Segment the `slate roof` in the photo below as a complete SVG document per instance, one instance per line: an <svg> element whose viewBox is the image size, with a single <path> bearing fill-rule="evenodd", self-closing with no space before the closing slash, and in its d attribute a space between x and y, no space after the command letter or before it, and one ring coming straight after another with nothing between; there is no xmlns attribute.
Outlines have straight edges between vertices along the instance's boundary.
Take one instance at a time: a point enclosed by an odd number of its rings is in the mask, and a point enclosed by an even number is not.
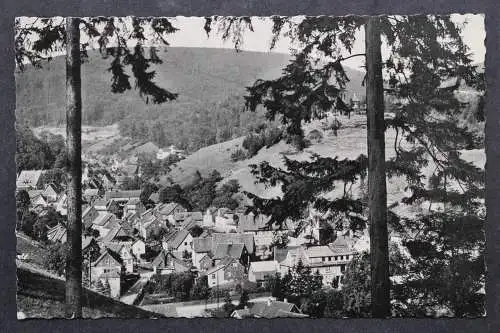
<svg viewBox="0 0 500 333"><path fill-rule="evenodd" d="M101 199L96 200L93 204L94 207L100 207L98 206L107 207L107 203L108 204L107 200Z"/></svg>
<svg viewBox="0 0 500 333"><path fill-rule="evenodd" d="M181 227L182 229L191 230L195 225L201 226L202 222L202 221L194 219L190 217L189 217L182 223Z"/></svg>
<svg viewBox="0 0 500 333"><path fill-rule="evenodd" d="M57 225L47 231L47 239L52 242L56 242L57 241L61 242L63 238L67 235L67 230L66 228L63 224L59 223Z"/></svg>
<svg viewBox="0 0 500 333"><path fill-rule="evenodd" d="M170 203L166 203L160 204L155 207L158 212L163 215L170 215L174 209L178 206L180 206L180 204L172 202Z"/></svg>
<svg viewBox="0 0 500 333"><path fill-rule="evenodd" d="M254 304L251 308L239 310L235 310L238 315L242 317L254 317L270 319L273 318L296 317L309 317L306 315L301 313L297 308L295 304L286 302L276 301L271 301L269 302L259 302Z"/></svg>
<svg viewBox="0 0 500 333"><path fill-rule="evenodd" d="M180 221L188 219L196 220L201 221L203 220L203 214L200 212L181 212L179 213L174 213L174 218L176 221Z"/></svg>
<svg viewBox="0 0 500 333"><path fill-rule="evenodd" d="M327 246L311 246L313 247L309 247L306 251L308 257L310 258L323 257L333 256L336 254Z"/></svg>
<svg viewBox="0 0 500 333"><path fill-rule="evenodd" d="M122 199L139 198L140 196L141 190L126 190L128 191L120 190L116 190L114 191L106 191L105 194L105 200L108 201L111 199Z"/></svg>
<svg viewBox="0 0 500 333"><path fill-rule="evenodd" d="M29 196L31 200L32 200L37 197L41 195L45 191L43 190L29 190L28 193Z"/></svg>
<svg viewBox="0 0 500 333"><path fill-rule="evenodd" d="M110 242L120 237L129 237L129 235L124 229L121 225L117 224L115 225L114 225L112 229L102 238L102 242Z"/></svg>
<svg viewBox="0 0 500 333"><path fill-rule="evenodd" d="M238 259L241 257L245 246L244 244L217 244L217 245L214 252L214 259L221 259L227 257Z"/></svg>
<svg viewBox="0 0 500 333"><path fill-rule="evenodd" d="M355 251L350 243L350 240L346 237L342 236L338 236L330 245L329 243L329 247L334 254L336 255L349 254L357 252Z"/></svg>
<svg viewBox="0 0 500 333"><path fill-rule="evenodd" d="M212 241L213 241L212 237L209 236L204 238L199 237L193 239L193 248L195 252L201 253L210 252L212 249Z"/></svg>
<svg viewBox="0 0 500 333"><path fill-rule="evenodd" d="M91 264L94 266L96 266L104 257L109 256L113 259L119 264L123 264L121 263L123 262L119 254L109 248L105 248L101 255Z"/></svg>
<svg viewBox="0 0 500 333"><path fill-rule="evenodd" d="M276 261L260 261L258 262L252 262L251 261L249 270L250 270L254 272L276 272L278 269L278 262Z"/></svg>
<svg viewBox="0 0 500 333"><path fill-rule="evenodd" d="M175 248L175 249L179 247L189 234L189 231L185 229L180 229L182 230L177 230L170 233L165 236L163 240L169 244L169 247Z"/></svg>
<svg viewBox="0 0 500 333"><path fill-rule="evenodd" d="M219 264L209 269L208 271L204 274L209 275L222 269L226 268L226 267L234 262L236 262L238 261L234 258L228 257L224 257Z"/></svg>
<svg viewBox="0 0 500 333"><path fill-rule="evenodd" d="M106 212L99 212L98 216L94 219L93 224L100 226L104 226L112 219L116 219L116 218L112 213Z"/></svg>
<svg viewBox="0 0 500 333"><path fill-rule="evenodd" d="M25 187L32 187L36 188L43 172L43 170L23 170L19 175L16 181L16 187L20 188Z"/></svg>
<svg viewBox="0 0 500 333"><path fill-rule="evenodd" d="M254 250L254 238L252 234L247 234L227 233L215 233L212 235L214 244L221 244L225 243L227 244L231 243L235 244L240 243L244 244L249 254L253 254Z"/></svg>
<svg viewBox="0 0 500 333"><path fill-rule="evenodd" d="M201 253L210 251L214 252L218 244L244 244L246 249L249 254L253 254L254 250L254 238L252 234L223 233L213 233L212 235L208 235L204 238L200 237L193 239L193 248L195 252Z"/></svg>

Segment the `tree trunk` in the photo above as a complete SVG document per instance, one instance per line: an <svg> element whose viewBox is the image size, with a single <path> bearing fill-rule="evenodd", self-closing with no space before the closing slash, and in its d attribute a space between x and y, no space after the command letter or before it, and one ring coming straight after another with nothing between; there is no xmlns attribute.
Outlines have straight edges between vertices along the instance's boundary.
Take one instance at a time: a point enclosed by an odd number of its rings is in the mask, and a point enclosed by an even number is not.
<svg viewBox="0 0 500 333"><path fill-rule="evenodd" d="M371 302L372 316L380 318L390 316L390 291L387 218L387 197L385 163L385 146L384 97L382 73L381 44L379 21L378 17L370 17L365 27L366 59L366 68L367 72L366 83L367 113L368 176L368 202L370 237L371 285Z"/></svg>
<svg viewBox="0 0 500 333"><path fill-rule="evenodd" d="M67 234L68 250L66 260L66 318L82 318L82 255L81 251L82 217L81 202L82 198L81 179L82 175L81 154L81 118L82 112L81 89L81 70L79 18L67 18L66 23L66 119L66 126L67 172Z"/></svg>

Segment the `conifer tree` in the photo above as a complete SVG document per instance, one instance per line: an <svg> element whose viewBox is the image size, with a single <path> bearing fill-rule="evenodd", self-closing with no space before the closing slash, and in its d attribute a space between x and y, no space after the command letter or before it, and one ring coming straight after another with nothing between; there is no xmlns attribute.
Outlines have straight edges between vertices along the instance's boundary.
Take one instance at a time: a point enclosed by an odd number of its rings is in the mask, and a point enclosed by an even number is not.
<svg viewBox="0 0 500 333"><path fill-rule="evenodd" d="M26 61L36 67L41 67L44 61L52 58L53 52L66 52L66 94L67 136L66 140L68 187L68 249L66 265L66 317L79 319L82 315L82 270L81 237L82 233L81 208L81 127L82 115L81 64L87 57L87 48L98 47L103 57L111 58L109 71L112 78L111 89L112 93L122 93L132 88L129 75L124 70L129 66L135 79L135 86L145 102L162 103L175 99L178 95L155 85L155 72L150 69L151 65L161 63L154 47L150 47L148 52L145 43L150 42L152 46L156 44L167 45L166 36L176 30L166 18L133 18L128 22L122 18L38 18L27 24L16 18L15 25L15 49L16 63L20 71L24 70ZM81 31L86 35L88 41L81 41ZM129 40L136 40L135 47L129 47Z"/></svg>
<svg viewBox="0 0 500 333"><path fill-rule="evenodd" d="M348 79L341 63L350 57L363 56L367 65L368 129L368 157L362 156L354 160L341 160L314 156L308 161L292 161L284 156L285 168L275 168L265 162L251 167L257 180L267 185L281 187L284 196L265 200L249 193L257 210L274 216L271 223L281 223L287 219L299 220L304 209L310 205L321 211L328 212L350 219L350 229L361 230L369 223L371 234L371 256L373 316L382 317L390 316L387 232L387 222L395 229L405 230L399 217L387 208L385 177L405 177L409 195L401 201L408 205L424 200L444 202L457 208L464 214L484 204L484 192L483 171L460 158L460 149L482 147L483 143L476 133L457 120L464 115L464 103L457 100L456 91L464 84L479 90L484 90L484 79L472 63L469 52L460 35L461 28L448 16L417 15L413 16L384 16L375 18L349 17L307 17L302 20L286 17L273 17L271 49L284 34L299 44L298 50L279 78L272 80L257 80L248 90L246 105L252 111L259 105L265 106L267 119L279 119L285 128L288 142L303 138L302 123L324 118L328 111L335 108ZM237 49L241 48L245 29L252 30L252 20L248 18L207 18L206 29L208 33L216 26L225 38L233 41ZM321 195L329 192L339 185L356 182L368 168L369 173L368 186L368 218L362 215L364 203L345 191L342 197L331 200L324 199ZM384 132L388 127L395 131L394 150L396 156L386 162L383 149L385 145ZM365 31L367 47L366 54L351 54L356 34L362 27ZM442 186L433 189L428 187L422 169L432 165ZM384 119L384 95L390 95L395 102L391 107L396 115L391 119ZM381 38L389 50L390 58L383 63L380 56ZM382 70L389 77L384 84L381 79Z"/></svg>

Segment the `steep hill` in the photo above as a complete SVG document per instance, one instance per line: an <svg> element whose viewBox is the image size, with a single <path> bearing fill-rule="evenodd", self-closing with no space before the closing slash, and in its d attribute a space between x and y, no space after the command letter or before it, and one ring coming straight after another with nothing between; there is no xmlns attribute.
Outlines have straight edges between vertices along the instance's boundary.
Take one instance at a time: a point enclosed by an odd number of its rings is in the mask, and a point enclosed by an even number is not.
<svg viewBox="0 0 500 333"><path fill-rule="evenodd" d="M170 103L169 107L162 106L158 107L148 106L139 97L136 91L128 91L122 95L110 93L111 76L108 70L111 59L103 59L97 51L89 51L89 57L82 66L84 122L90 125L96 124L109 125L139 110L148 109L173 110L179 113L184 109L213 102L225 100L229 97L242 95L245 91L245 87L252 84L256 78L270 79L279 75L283 67L290 59L289 55L277 53L268 53L243 51L238 53L231 49L189 48L169 48L158 53L164 63L156 66L157 76L156 80L159 85L179 94L179 100ZM41 69L27 68L25 72L16 74L17 118L33 126L60 124L64 122L64 96L65 82L64 57L60 56L45 64ZM352 80L348 88L359 96L364 94L361 85L362 76L358 71L350 70Z"/></svg>
<svg viewBox="0 0 500 333"><path fill-rule="evenodd" d="M345 117L338 117L344 127L338 132L338 136L334 136L333 133L323 132L319 121L314 121L305 127L306 134L315 129L322 131L323 139L319 142L314 142L302 152L296 153L294 149L283 141L269 148L263 148L253 158L237 162L231 161L230 155L241 146L242 138L203 148L179 162L170 175L172 181L185 184L190 181L197 170L204 176L208 176L211 171L215 169L219 171L224 178L223 183L233 179L237 179L243 190L265 197L269 198L281 195L280 188L269 188L255 182L255 177L251 174L249 165L267 161L273 166L282 167L283 163L282 159L283 155L296 160L308 159L311 153L316 153L322 156L333 157L337 156L341 159L348 158L352 159L357 157L361 154L366 154L366 120L365 116L354 115L349 119ZM393 178L388 181L388 199L389 203L398 201L402 198L406 183L404 179ZM479 167L484 168L486 160L484 150L471 150L462 152L462 158L467 161L472 162ZM389 159L394 156L394 144L395 134L393 130L388 129L385 134L386 140L386 155ZM430 175L434 169L431 163L423 172L426 175ZM338 189L329 194L333 196L339 195L342 188ZM352 189L356 192L356 186Z"/></svg>

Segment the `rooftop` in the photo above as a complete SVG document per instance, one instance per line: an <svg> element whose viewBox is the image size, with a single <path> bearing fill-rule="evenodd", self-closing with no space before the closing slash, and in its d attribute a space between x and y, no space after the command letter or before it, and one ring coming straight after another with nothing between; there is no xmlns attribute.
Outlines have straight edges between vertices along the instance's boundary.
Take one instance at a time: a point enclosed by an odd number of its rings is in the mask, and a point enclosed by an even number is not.
<svg viewBox="0 0 500 333"><path fill-rule="evenodd" d="M221 259L228 256L232 258L240 258L242 255L245 245L240 243L241 244L218 244L215 249L214 254L214 259Z"/></svg>
<svg viewBox="0 0 500 333"><path fill-rule="evenodd" d="M19 175L16 181L16 187L20 188L23 187L36 187L41 176L43 172L43 170L23 170Z"/></svg>
<svg viewBox="0 0 500 333"><path fill-rule="evenodd" d="M278 268L279 265L277 261L261 261L257 262L251 262L250 265L250 270L254 271L255 272L275 272Z"/></svg>
<svg viewBox="0 0 500 333"><path fill-rule="evenodd" d="M181 245L185 238L189 235L189 231L185 229L180 229L182 230L177 230L170 233L165 236L163 240L169 244L169 247L176 248L177 248Z"/></svg>

